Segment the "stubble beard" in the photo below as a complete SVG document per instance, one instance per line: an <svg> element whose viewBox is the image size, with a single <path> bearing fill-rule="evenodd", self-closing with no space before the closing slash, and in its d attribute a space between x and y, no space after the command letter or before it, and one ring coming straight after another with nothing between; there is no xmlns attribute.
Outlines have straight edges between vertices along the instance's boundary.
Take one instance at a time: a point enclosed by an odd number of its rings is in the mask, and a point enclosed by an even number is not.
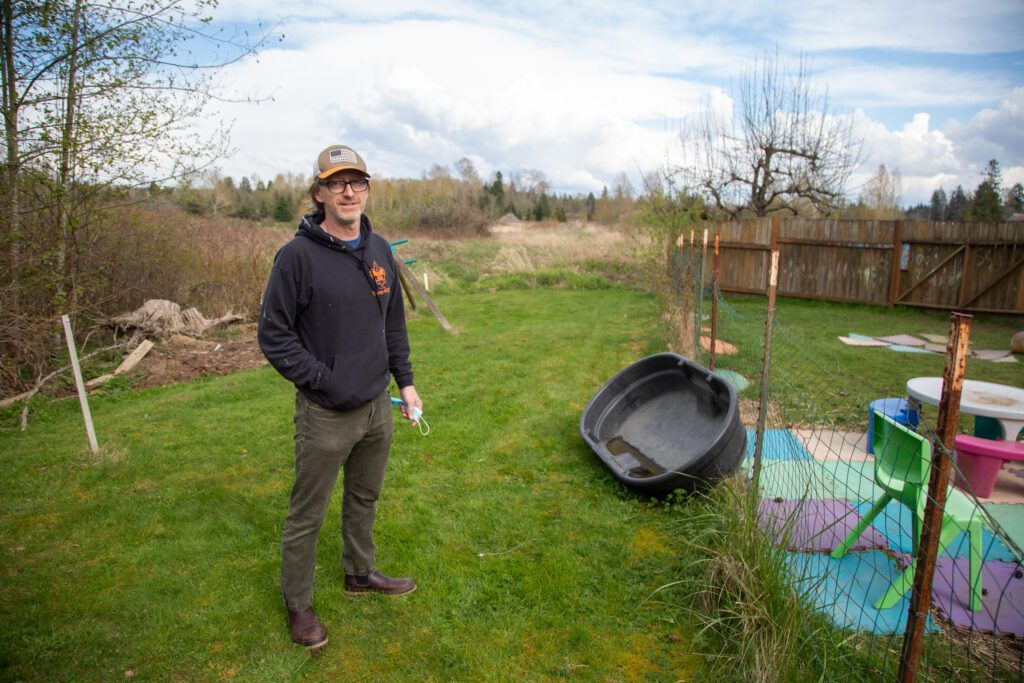
<svg viewBox="0 0 1024 683"><path fill-rule="evenodd" d="M329 206L328 212L338 226L346 229L350 229L354 227L359 228L362 213L361 209L356 211L354 215L350 213L343 213L341 208L334 206Z"/></svg>

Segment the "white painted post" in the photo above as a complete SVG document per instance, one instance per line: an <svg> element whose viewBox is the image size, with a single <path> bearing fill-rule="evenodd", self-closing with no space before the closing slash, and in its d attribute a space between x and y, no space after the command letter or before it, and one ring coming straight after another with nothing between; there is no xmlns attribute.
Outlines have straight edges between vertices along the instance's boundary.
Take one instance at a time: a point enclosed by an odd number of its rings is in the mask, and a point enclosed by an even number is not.
<svg viewBox="0 0 1024 683"><path fill-rule="evenodd" d="M83 381L69 317L66 313L62 318L62 322L64 329L80 403L86 427L89 443L93 454L97 453L99 448L89 408L85 386Z"/></svg>
<svg viewBox="0 0 1024 683"><path fill-rule="evenodd" d="M429 284L427 271L423 273L424 287L425 291L429 292Z"/></svg>

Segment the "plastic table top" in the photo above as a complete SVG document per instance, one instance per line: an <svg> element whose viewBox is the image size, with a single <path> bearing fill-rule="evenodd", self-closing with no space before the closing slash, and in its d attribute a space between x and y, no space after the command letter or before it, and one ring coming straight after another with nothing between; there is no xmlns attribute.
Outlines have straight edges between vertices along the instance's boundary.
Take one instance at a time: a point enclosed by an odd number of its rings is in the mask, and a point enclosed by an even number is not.
<svg viewBox="0 0 1024 683"><path fill-rule="evenodd" d="M1000 423L1005 439L1015 440L1019 431L1024 427L1024 389L1005 385L975 380L964 380L961 394L960 411L972 415L994 418ZM907 394L913 400L932 405L938 405L941 397L943 382L942 377L918 377L908 381L906 385Z"/></svg>

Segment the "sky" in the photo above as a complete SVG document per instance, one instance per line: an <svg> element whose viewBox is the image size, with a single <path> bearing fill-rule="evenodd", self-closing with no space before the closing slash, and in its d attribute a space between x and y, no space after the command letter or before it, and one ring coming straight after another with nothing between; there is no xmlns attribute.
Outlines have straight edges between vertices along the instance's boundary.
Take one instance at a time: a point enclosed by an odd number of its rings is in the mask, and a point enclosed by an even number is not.
<svg viewBox="0 0 1024 683"><path fill-rule="evenodd" d="M708 105L729 111L740 74L768 54L790 71L806 60L814 88L827 95L830 113L852 117L856 134L864 139L864 162L847 187L852 200L881 164L901 174L903 205L928 202L934 189L976 188L989 159L999 160L1004 188L1024 180L1024 0L841 1L729 2L566 0L559 2L393 1L221 0L213 16L216 24L249 29L272 26L285 39L268 43L257 57L229 66L219 75L225 93L263 98L259 104L214 102L196 126L201 130L223 120L231 124L233 152L217 164L222 174L270 179L279 173L310 174L318 151L333 143L347 144L363 154L374 177L420 177L436 164L455 170L455 161L468 157L482 178L540 170L556 192L583 193L611 188L623 172L638 188L640 173L687 163L678 131Z"/></svg>

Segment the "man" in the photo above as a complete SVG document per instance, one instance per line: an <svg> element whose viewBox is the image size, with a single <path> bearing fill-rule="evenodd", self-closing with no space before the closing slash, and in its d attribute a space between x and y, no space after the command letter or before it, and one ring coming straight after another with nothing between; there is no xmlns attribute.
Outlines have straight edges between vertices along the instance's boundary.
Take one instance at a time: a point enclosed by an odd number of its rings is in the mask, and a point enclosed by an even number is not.
<svg viewBox="0 0 1024 683"><path fill-rule="evenodd" d="M295 480L283 532L281 584L292 640L312 650L327 644L327 635L311 606L317 539L339 471L343 469L342 530L345 591L350 594L381 593L397 596L413 592L417 585L410 579L388 577L376 570L373 522L392 440L393 425L388 386L393 375L403 400L402 413L408 420L423 407L414 385L398 272L386 239L374 233L364 210L369 192L370 177L364 159L350 147L335 144L321 152L316 162L314 182L309 191L315 210L302 219L295 237L277 253L265 293L258 331L259 345L272 366L296 386L295 417Z"/></svg>

